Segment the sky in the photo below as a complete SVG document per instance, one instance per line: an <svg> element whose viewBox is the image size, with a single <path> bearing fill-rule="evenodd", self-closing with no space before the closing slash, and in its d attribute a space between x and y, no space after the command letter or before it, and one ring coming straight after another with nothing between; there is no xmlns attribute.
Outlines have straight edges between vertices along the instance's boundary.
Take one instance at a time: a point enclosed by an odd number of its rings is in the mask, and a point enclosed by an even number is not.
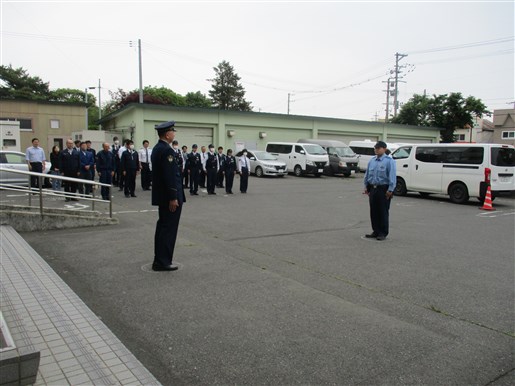
<svg viewBox="0 0 515 386"><path fill-rule="evenodd" d="M289 114L340 118L372 121L385 116L386 82L395 66L395 53L406 55L399 62L402 71L398 97L401 104L416 94L440 95L455 92L481 99L491 110L515 107L514 82L514 1L358 1L37 1L19 1L1 0L0 64L24 68L32 76L38 76L50 85L50 89L65 88L83 89L101 84L100 95L103 104L118 87L127 91L139 88L138 38L141 42L143 85L169 88L180 94L199 91L207 95L214 75L214 67L224 60L228 61L240 77L254 111ZM98 88L89 91L98 97Z"/></svg>

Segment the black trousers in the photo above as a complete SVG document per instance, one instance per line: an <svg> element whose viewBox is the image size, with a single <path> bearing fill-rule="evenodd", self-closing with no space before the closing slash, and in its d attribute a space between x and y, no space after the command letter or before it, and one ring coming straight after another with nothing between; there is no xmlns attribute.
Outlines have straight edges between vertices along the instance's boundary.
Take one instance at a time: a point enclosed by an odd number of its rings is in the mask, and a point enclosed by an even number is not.
<svg viewBox="0 0 515 386"><path fill-rule="evenodd" d="M116 155L115 156L115 166L113 179L113 183L116 187L119 183L120 179L120 172L121 174L120 167L120 161Z"/></svg>
<svg viewBox="0 0 515 386"><path fill-rule="evenodd" d="M78 188L77 183L68 181L63 181L64 185L64 191L70 193L76 193ZM67 177L74 178L78 178L77 174L76 172L72 172L66 171L65 173L64 171L64 176Z"/></svg>
<svg viewBox="0 0 515 386"><path fill-rule="evenodd" d="M136 177L137 171L134 169L129 169L125 170L126 173L124 177L124 193L126 196L129 195L134 195L136 183Z"/></svg>
<svg viewBox="0 0 515 386"><path fill-rule="evenodd" d="M141 174L141 185L143 190L146 190L150 188L151 184L151 178L152 176L149 163L141 163L142 167Z"/></svg>
<svg viewBox="0 0 515 386"><path fill-rule="evenodd" d="M168 205L159 205L159 217L156 226L154 245L154 254L155 252L153 266L164 267L172 264L178 229L182 208L182 204L177 208L175 212L171 212Z"/></svg>
<svg viewBox="0 0 515 386"><path fill-rule="evenodd" d="M31 167L31 171L34 172L41 173L43 172L42 163L40 162L32 162L30 163ZM31 187L35 188L39 188L39 177L37 176L32 176L30 177ZM45 178L42 178L42 185L43 183L43 179Z"/></svg>
<svg viewBox="0 0 515 386"><path fill-rule="evenodd" d="M200 170L199 175L199 185L202 187L206 187L206 173L202 170Z"/></svg>
<svg viewBox="0 0 515 386"><path fill-rule="evenodd" d="M112 178L111 171L102 171L100 174L99 181L100 183L111 184L112 182ZM101 188L101 192L102 198L108 200L110 195L110 188L102 186Z"/></svg>
<svg viewBox="0 0 515 386"><path fill-rule="evenodd" d="M189 183L189 176L188 171L186 168L183 172L183 185L184 187L188 187Z"/></svg>
<svg viewBox="0 0 515 386"><path fill-rule="evenodd" d="M200 170L197 168L194 168L190 169L190 193L197 193L198 191L199 184Z"/></svg>
<svg viewBox="0 0 515 386"><path fill-rule="evenodd" d="M91 194L92 190L92 185L88 184L80 184L79 186L79 190L81 194L87 194L85 195ZM91 171L89 170L87 171L81 171L81 176L80 174L81 179L87 180L91 180Z"/></svg>
<svg viewBox="0 0 515 386"><path fill-rule="evenodd" d="M217 170L214 168L210 169L207 169L207 189L208 193L214 193L215 191L215 187L217 179Z"/></svg>
<svg viewBox="0 0 515 386"><path fill-rule="evenodd" d="M242 193L246 193L248 186L249 171L248 168L243 167L242 170L240 177L240 190Z"/></svg>
<svg viewBox="0 0 515 386"><path fill-rule="evenodd" d="M369 193L370 215L372 228L374 233L379 236L387 236L389 232L389 212L391 199L386 198L386 193L388 189L388 185L380 185L375 188L371 186L369 188Z"/></svg>
<svg viewBox="0 0 515 386"><path fill-rule="evenodd" d="M234 179L234 171L227 171L225 175L225 179L226 181L225 185L225 189L227 193L232 192L233 185Z"/></svg>
<svg viewBox="0 0 515 386"><path fill-rule="evenodd" d="M222 188L223 187L224 177L224 173L221 169L217 174L217 186Z"/></svg>

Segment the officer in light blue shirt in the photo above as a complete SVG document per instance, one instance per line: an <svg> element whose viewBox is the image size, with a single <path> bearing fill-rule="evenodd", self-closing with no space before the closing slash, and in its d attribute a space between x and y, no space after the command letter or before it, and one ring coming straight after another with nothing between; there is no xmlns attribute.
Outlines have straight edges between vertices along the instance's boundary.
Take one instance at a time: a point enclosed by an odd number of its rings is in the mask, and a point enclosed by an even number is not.
<svg viewBox="0 0 515 386"><path fill-rule="evenodd" d="M375 156L369 161L364 179L365 188L364 193L369 196L370 211L370 215L373 232L364 236L368 238L375 238L380 241L385 240L389 232L389 212L390 204L396 184L396 165L394 160L385 154L387 147L386 143L382 141L378 141L374 147Z"/></svg>
<svg viewBox="0 0 515 386"><path fill-rule="evenodd" d="M41 173L45 170L45 165L46 159L44 150L39 146L39 138L32 138L32 146L26 149L26 160L28 165L29 171ZM31 187L35 188L39 188L39 178L36 176L31 176Z"/></svg>

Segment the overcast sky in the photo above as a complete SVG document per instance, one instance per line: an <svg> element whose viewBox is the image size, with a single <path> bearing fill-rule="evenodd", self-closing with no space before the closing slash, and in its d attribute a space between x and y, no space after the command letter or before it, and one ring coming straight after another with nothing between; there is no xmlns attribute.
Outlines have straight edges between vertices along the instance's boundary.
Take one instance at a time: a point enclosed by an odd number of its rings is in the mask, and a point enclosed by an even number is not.
<svg viewBox="0 0 515 386"><path fill-rule="evenodd" d="M138 67L137 40L142 40L143 85L166 86L183 95L190 91L200 91L207 95L214 75L213 67L223 60L230 61L238 74L255 111L287 113L288 92L291 94L290 113L374 121L375 115L384 118L386 81L395 64L395 52L409 55L399 62L405 66L403 82L399 87L399 101L407 101L414 93L443 94L456 91L482 99L491 110L514 107L514 1L456 2L401 2L189 1L185 2L169 1L36 1L28 2L1 0L1 64L25 68L29 74L50 82L50 88L84 88L102 83L102 101L109 99L109 90L138 88Z"/></svg>

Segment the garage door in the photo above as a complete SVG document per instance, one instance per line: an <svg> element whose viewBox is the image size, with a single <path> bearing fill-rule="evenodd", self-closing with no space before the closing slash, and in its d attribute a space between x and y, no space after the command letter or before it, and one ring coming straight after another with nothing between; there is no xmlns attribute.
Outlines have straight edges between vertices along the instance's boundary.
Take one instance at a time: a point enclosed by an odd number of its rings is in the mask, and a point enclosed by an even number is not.
<svg viewBox="0 0 515 386"><path fill-rule="evenodd" d="M347 144L352 141L361 141L369 139L370 140L374 142L378 140L378 136L370 135L359 136L347 135L343 134L345 133L340 134L326 133L319 133L318 138L319 139L332 140L336 140L341 141Z"/></svg>
<svg viewBox="0 0 515 386"><path fill-rule="evenodd" d="M213 143L213 128L202 128L184 127L176 126L177 132L175 138L179 143L180 148L184 145L186 145L190 151L193 144L197 144L199 148L203 145L207 147L209 144Z"/></svg>

